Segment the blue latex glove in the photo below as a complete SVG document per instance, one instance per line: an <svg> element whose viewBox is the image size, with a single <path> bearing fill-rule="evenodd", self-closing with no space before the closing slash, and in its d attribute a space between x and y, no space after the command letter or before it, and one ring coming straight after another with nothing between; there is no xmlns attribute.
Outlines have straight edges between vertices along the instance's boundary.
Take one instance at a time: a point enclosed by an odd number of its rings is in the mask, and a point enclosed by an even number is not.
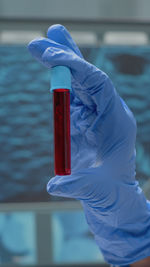
<svg viewBox="0 0 150 267"><path fill-rule="evenodd" d="M90 228L94 235L95 239L107 262L113 264L125 265L139 260L150 255L150 206L148 202L145 198L135 179L135 152L136 130L136 123L132 113L124 102L117 93L112 83L106 74L89 63L84 60L78 48L65 28L60 25L54 25L48 29L48 39L44 38L33 40L29 45L29 49L32 55L42 63L49 68L58 65L63 65L70 68L72 75L72 89L73 89L71 101L71 138L72 160L72 174L67 176L56 176L49 181L47 188L48 192L52 195L75 198L80 200L83 206L86 218Z"/></svg>

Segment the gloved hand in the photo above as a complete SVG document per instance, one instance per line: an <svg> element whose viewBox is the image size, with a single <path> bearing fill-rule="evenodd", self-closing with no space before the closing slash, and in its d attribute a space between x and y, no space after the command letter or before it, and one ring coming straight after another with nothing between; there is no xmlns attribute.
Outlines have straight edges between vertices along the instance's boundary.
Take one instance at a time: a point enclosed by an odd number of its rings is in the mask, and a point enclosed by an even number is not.
<svg viewBox="0 0 150 267"><path fill-rule="evenodd" d="M70 68L72 75L71 117L71 156L72 174L67 176L56 176L50 180L47 186L48 192L53 195L74 198L80 200L83 206L86 218L90 228L94 235L96 241L104 256L105 260L109 263L122 265L137 261L142 258L150 256L150 206L148 202L145 198L135 179L135 151L136 129L136 123L132 113L127 106L124 101L120 98L108 76L103 72L83 59L81 53L68 32L62 25L54 25L48 29L48 38L37 39L30 42L29 47L31 54L48 68L58 65L63 65Z"/></svg>

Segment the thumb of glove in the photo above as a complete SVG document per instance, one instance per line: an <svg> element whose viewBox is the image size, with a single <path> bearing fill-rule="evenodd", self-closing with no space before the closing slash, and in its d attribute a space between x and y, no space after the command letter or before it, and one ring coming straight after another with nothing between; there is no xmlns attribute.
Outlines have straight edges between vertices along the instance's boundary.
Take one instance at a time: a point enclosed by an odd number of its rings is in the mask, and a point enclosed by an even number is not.
<svg viewBox="0 0 150 267"><path fill-rule="evenodd" d="M94 168L87 168L83 169L70 175L62 176L56 176L50 179L50 180L47 185L47 192L52 195L57 196L74 198L80 200L85 200L89 199L91 191L92 186L92 180L93 172Z"/></svg>

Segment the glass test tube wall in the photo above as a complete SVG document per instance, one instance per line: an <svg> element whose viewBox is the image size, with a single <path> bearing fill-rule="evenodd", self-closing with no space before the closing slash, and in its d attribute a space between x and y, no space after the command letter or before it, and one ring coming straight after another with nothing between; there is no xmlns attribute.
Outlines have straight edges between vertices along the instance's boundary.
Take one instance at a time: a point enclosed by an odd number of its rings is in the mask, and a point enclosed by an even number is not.
<svg viewBox="0 0 150 267"><path fill-rule="evenodd" d="M53 96L54 130L54 167L55 175L67 175L71 174L71 151L70 128L70 99L71 79L70 70L66 67L62 66L58 66L51 69L51 91L53 92Z"/></svg>

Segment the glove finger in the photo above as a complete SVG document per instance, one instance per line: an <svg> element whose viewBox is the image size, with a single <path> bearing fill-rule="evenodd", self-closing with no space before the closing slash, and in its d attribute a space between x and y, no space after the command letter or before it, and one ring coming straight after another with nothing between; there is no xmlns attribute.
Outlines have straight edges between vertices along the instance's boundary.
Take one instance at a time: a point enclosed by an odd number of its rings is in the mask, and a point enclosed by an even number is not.
<svg viewBox="0 0 150 267"><path fill-rule="evenodd" d="M85 105L90 109L95 111L97 109L97 114L102 114L110 101L115 95L115 90L110 80L106 74L94 66L78 56L72 51L69 48L64 50L57 47L48 47L43 54L42 59L43 64L50 68L58 65L62 65L66 66L70 68L73 76L80 84L80 88L75 88L75 92L78 97L82 102Z"/></svg>
<svg viewBox="0 0 150 267"><path fill-rule="evenodd" d="M57 48L66 50L68 48L64 46L60 44L59 44L56 42L47 38L40 37L42 38L37 38L33 40L28 44L28 48L33 57L34 57L39 61L42 63L43 63L42 60L42 56L46 49L50 47L57 47Z"/></svg>
<svg viewBox="0 0 150 267"><path fill-rule="evenodd" d="M32 55L44 65L49 68L56 66L61 65L69 67L75 80L80 84L79 90L75 87L75 93L84 105L93 110L97 108L97 112L102 114L105 108L110 100L114 94L114 88L111 82L106 74L74 53L71 49L64 45L56 43L52 40L44 38L40 38L30 42L28 48Z"/></svg>
<svg viewBox="0 0 150 267"><path fill-rule="evenodd" d="M73 74L78 82L82 85L82 89L84 86L89 92L86 93L92 93L92 88L98 85L100 86L99 82L103 83L106 78L106 74L101 71L94 66L78 56L78 55L73 52L69 47L65 46L47 38L37 38L39 39L35 39L29 43L28 48L31 54L38 60L46 66L50 68L54 66L61 65L67 66L72 70Z"/></svg>
<svg viewBox="0 0 150 267"><path fill-rule="evenodd" d="M63 25L58 24L50 26L47 33L48 38L56 42L66 46L70 48L73 51L81 58L83 58L83 57L78 47L68 31ZM80 100L84 98L84 104L84 105L89 106L89 105L91 102L89 98L85 92L83 97L83 91L82 93L82 97L80 97L81 91L81 89L79 84L76 80L72 79L72 84L75 89L76 94L74 96L73 100L76 105L82 104L83 102L83 101Z"/></svg>
<svg viewBox="0 0 150 267"><path fill-rule="evenodd" d="M68 47L73 51L80 57L83 58L83 57L78 47L72 38L70 34L64 26L59 24L54 24L56 25L53 25L48 28L47 35L49 39L55 41L57 43L64 45ZM80 100L77 95L78 94L74 95L73 92L72 90L71 99L71 104L73 101L76 105L81 104L82 104L81 100ZM76 81L75 81L72 76L72 82L73 88L75 87L79 87L79 85L76 86Z"/></svg>
<svg viewBox="0 0 150 267"><path fill-rule="evenodd" d="M46 54L44 57L44 52L45 54L47 49L52 49L52 48L56 50L56 48L58 53L59 51L58 59L61 51L62 52L65 51L68 55L72 53L72 54L76 56L76 54L69 48L65 46L47 38L39 38L33 40L28 44L28 48L33 57L35 57L38 61L44 65L45 65L50 68L57 65L67 65L60 61L60 62L56 64L53 58L47 59L47 58ZM72 83L73 89L76 88L72 92L71 97L72 95L71 103L74 102L75 104L75 106L79 104L83 104L87 106L88 105L89 106L91 101L89 97L87 96L86 92L82 92L81 94L81 87L79 83L78 82L78 87L76 84L75 79L71 79L74 81ZM45 58L43 61L43 57Z"/></svg>
<svg viewBox="0 0 150 267"><path fill-rule="evenodd" d="M56 196L66 197L79 199L80 200L85 200L89 198L90 196L91 190L92 188L90 184L90 181L92 181L91 176L92 175L93 177L94 168L87 168L79 171L70 175L62 176L56 176L50 179L49 183L47 185L47 190L49 194Z"/></svg>
<svg viewBox="0 0 150 267"><path fill-rule="evenodd" d="M83 57L78 47L72 38L70 34L64 26L59 24L55 24L55 25L50 26L47 32L48 39L49 37L50 39L55 41L56 42L66 46L73 50L79 57L83 58Z"/></svg>

